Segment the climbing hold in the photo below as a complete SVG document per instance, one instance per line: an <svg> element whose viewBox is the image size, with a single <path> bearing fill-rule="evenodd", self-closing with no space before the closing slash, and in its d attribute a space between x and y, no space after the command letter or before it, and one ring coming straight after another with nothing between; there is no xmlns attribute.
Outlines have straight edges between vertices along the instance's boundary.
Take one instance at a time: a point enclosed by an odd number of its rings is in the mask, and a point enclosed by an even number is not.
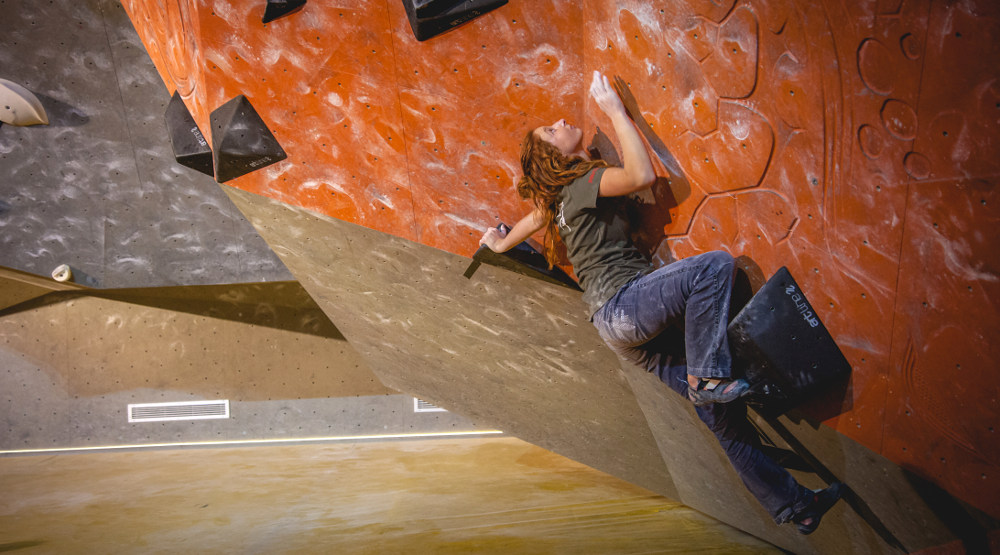
<svg viewBox="0 0 1000 555"><path fill-rule="evenodd" d="M0 121L17 126L26 126L49 123L46 111L36 96L27 89L16 83L0 78Z"/></svg>
<svg viewBox="0 0 1000 555"><path fill-rule="evenodd" d="M470 20L483 14L506 4L508 0L402 0L414 35L418 41L423 41L465 23Z"/></svg>
<svg viewBox="0 0 1000 555"><path fill-rule="evenodd" d="M212 151L208 143L179 94L175 91L168 105L164 117L176 162L210 176L214 176Z"/></svg>
<svg viewBox="0 0 1000 555"><path fill-rule="evenodd" d="M212 144L217 182L222 183L250 172L278 162L288 157L259 115L245 96L241 95L234 98L212 112L210 116L210 123L212 130Z"/></svg>
<svg viewBox="0 0 1000 555"><path fill-rule="evenodd" d="M68 282L72 280L73 276L72 269L67 264L62 264L57 267L53 270L51 275L53 279L59 282Z"/></svg>
<svg viewBox="0 0 1000 555"><path fill-rule="evenodd" d="M283 16L288 15L300 9L306 2L306 0L267 0L267 3L264 15L262 19L262 23L267 23Z"/></svg>
<svg viewBox="0 0 1000 555"><path fill-rule="evenodd" d="M842 382L850 374L851 367L799 287L786 268L782 267L766 282L728 326L728 336L735 368L743 370L748 381L752 384L762 411L775 416Z"/></svg>
<svg viewBox="0 0 1000 555"><path fill-rule="evenodd" d="M580 291L579 285L558 267L549 268L548 263L543 255L526 242L522 242L504 253L496 253L486 246L482 244L473 257L472 261L464 274L467 279L471 279L482 263L502 268L532 278ZM510 230L502 222L497 229Z"/></svg>

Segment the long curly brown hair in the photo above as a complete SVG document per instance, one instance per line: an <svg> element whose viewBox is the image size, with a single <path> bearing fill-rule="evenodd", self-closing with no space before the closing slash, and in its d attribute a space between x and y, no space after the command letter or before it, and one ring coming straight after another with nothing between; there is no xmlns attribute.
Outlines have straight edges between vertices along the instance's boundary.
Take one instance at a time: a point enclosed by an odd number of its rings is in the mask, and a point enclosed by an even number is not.
<svg viewBox="0 0 1000 555"><path fill-rule="evenodd" d="M578 156L565 156L553 145L540 138L531 129L523 140L520 160L523 174L516 186L517 191L522 199L530 199L545 215L546 225L543 248L543 253L551 268L559 261L556 247L558 235L556 220L556 202L560 189L596 167L604 167L609 165L602 160L587 160Z"/></svg>

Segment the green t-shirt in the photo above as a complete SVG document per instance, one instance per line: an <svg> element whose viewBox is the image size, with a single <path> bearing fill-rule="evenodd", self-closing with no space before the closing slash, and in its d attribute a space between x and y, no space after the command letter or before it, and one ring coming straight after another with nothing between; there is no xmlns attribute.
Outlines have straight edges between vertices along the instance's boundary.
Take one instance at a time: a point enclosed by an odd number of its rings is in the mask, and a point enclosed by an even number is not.
<svg viewBox="0 0 1000 555"><path fill-rule="evenodd" d="M623 205L621 198L598 196L600 181L606 168L595 168L563 188L557 197L556 218L559 232L584 293L583 300L587 303L590 317L625 284L637 276L652 271L652 265L633 245L629 236L629 223L622 209Z"/></svg>

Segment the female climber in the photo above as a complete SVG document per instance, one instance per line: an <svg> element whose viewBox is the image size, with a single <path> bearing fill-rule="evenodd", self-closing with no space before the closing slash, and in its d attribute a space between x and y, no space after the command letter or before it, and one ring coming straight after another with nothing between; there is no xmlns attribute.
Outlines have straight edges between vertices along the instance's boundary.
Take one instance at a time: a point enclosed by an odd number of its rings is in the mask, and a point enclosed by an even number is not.
<svg viewBox="0 0 1000 555"><path fill-rule="evenodd" d="M815 531L821 517L841 495L841 483L819 491L806 490L784 469L761 452L759 436L746 417L746 405L738 400L750 390L748 382L733 377L726 331L735 266L732 256L719 250L683 259L656 269L629 240L629 224L617 199L650 187L657 177L636 127L608 78L595 71L589 91L598 106L610 119L622 149L622 167L612 167L600 160L591 160L583 146L582 131L563 120L531 130L523 141L521 155L522 176L516 187L521 198L532 201L533 209L508 231L489 229L479 242L497 252L504 252L545 228L544 253L550 264L556 262L555 241L561 240L580 283L591 319L605 343L620 357L655 374L670 387L693 402L700 419L713 431L746 487L778 523L793 521L803 535ZM663 346L665 337L683 333L684 357L677 357Z"/></svg>

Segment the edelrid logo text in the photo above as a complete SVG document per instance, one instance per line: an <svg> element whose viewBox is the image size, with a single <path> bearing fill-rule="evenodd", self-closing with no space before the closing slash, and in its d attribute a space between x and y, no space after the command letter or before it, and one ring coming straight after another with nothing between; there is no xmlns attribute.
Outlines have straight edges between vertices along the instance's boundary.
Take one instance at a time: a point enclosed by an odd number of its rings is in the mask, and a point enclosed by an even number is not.
<svg viewBox="0 0 1000 555"><path fill-rule="evenodd" d="M819 325L819 321L803 297L796 289L794 285L788 285L785 289L785 293L790 296L805 321L812 327L816 327Z"/></svg>

